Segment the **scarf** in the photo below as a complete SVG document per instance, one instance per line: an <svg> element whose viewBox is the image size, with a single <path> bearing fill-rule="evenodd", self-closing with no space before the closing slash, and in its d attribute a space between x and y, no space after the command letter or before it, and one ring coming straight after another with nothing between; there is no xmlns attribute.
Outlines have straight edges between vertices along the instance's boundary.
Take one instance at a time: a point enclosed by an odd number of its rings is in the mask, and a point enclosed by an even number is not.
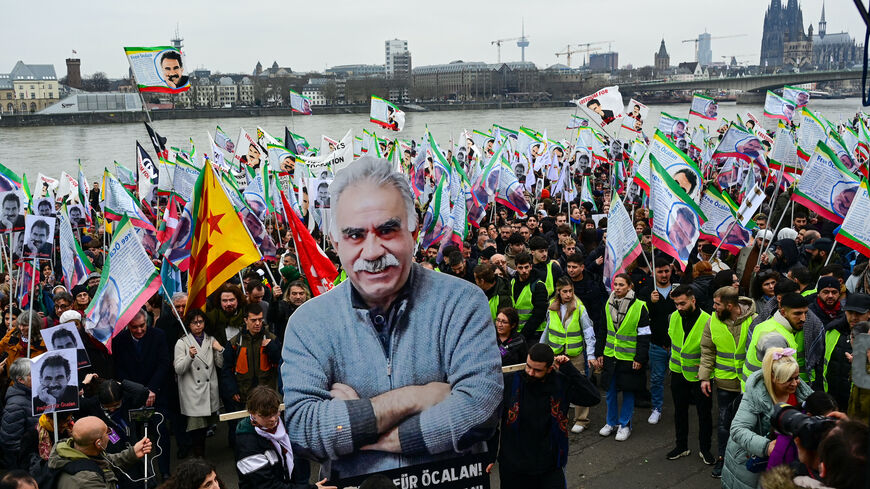
<svg viewBox="0 0 870 489"><path fill-rule="evenodd" d="M39 417L37 429L38 437L38 452L40 457L44 460L48 460L53 444L53 435L54 431L52 418L45 414L44 414Z"/></svg>
<svg viewBox="0 0 870 489"><path fill-rule="evenodd" d="M255 430L258 435L270 441L278 454L280 457L284 449L287 451L284 455L284 462L289 478L292 474L294 465L292 448L290 443L289 436L286 432L283 422L279 419L274 434L255 426Z"/></svg>
<svg viewBox="0 0 870 489"><path fill-rule="evenodd" d="M631 288L622 299L617 298L615 293L611 293L610 297L608 301L608 305L615 329L618 329L624 316L626 315L630 305L635 297L635 292Z"/></svg>

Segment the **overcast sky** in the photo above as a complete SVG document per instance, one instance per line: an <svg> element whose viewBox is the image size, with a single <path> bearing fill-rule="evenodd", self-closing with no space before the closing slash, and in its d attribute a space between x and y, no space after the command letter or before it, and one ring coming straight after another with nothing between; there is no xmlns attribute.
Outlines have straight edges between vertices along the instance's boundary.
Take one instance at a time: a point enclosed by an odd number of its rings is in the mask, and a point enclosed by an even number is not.
<svg viewBox="0 0 870 489"><path fill-rule="evenodd" d="M694 60L694 44L681 42L707 30L714 36L744 35L712 42L714 62L723 56L744 55L737 60L758 64L764 13L769 0L664 0L568 0L475 2L450 0L427 1L349 0L308 1L266 0L240 2L193 0L171 2L159 0L138 4L108 0L90 0L73 4L51 0L36 7L55 14L20 22L4 22L0 34L0 73L9 72L18 59L33 64L53 63L60 78L66 74L64 62L74 48L81 60L83 76L102 70L113 78L125 75L128 67L121 47L168 45L178 24L184 43L186 69L201 67L225 73L252 72L257 60L267 67L275 61L296 71L323 71L326 67L342 64L384 64L384 40L395 38L408 40L414 66L445 63L455 60L496 62L497 52L492 40L520 36L522 17L530 44L525 57L542 68L566 60L553 54L569 45L598 41L613 41L611 48L619 53L619 65L650 66L663 36L673 64ZM863 42L864 25L850 0L830 0L825 4L828 33L846 31ZM817 27L823 0L802 0L804 24ZM520 60L520 51L514 41L502 44L502 61ZM582 63L583 54L574 54L572 66ZM604 52L608 44L597 44Z"/></svg>

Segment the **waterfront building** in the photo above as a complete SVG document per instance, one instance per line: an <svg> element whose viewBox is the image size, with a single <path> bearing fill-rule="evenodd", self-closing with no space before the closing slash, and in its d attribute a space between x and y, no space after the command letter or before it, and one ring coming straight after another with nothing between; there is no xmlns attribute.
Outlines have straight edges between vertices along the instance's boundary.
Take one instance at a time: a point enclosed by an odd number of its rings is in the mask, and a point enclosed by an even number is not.
<svg viewBox="0 0 870 489"><path fill-rule="evenodd" d="M387 78L409 78L411 74L411 55L408 49L408 44L407 40L394 39L385 41L385 73Z"/></svg>
<svg viewBox="0 0 870 489"><path fill-rule="evenodd" d="M0 74L0 96L3 102L3 113L9 113L9 103L13 104L13 113L20 114L30 114L35 113L58 101L60 97L58 80L53 65L43 64L28 64L18 61L9 74ZM12 91L12 97L8 99L10 83Z"/></svg>

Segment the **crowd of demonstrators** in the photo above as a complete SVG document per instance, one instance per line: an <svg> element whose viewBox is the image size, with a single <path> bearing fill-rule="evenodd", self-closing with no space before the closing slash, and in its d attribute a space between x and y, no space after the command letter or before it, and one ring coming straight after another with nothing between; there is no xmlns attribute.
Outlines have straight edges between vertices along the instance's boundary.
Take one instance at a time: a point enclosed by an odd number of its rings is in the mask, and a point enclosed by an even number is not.
<svg viewBox="0 0 870 489"><path fill-rule="evenodd" d="M527 195L532 207L525 216L501 204L491 206L482 221L462 238L417 248L413 232L422 231L426 202L415 202L409 189L369 175L331 190L336 219L350 219L339 210L349 191L357 205L388 206L400 225L387 218L374 230L353 224L313 231L339 272L334 290L314 298L320 284L310 284L284 221L272 227L275 242L282 242L275 260L253 264L210 294L203 309L186 310L187 293L154 295L113 338L110 350L83 327L102 275L97 271L69 290L59 284L58 266L40 268L27 307L19 305L21 274L7 274L0 290L2 325L0 344L0 446L3 466L13 478L23 468L39 483L64 466L63 488L86 480L132 488L145 475L141 464L124 467L153 450L165 487L221 487L213 467L199 459L221 413L247 410L249 415L229 423L227 444L235 451L240 487L310 487L310 461L332 460L333 468L378 467L367 446L394 453L408 443L414 460L422 460L430 442L465 448L485 439L499 465L503 485L557 487L564 479L566 445L571 436L587 436L590 410L604 395L605 424L597 433L626 443L648 395L647 425L657 425L664 414L674 419L675 433L655 432L676 442L660 463L691 454L688 436L692 404L697 417L700 459L727 488L755 488L773 453L796 473L826 474L828 483L855 459L834 445L862 446L844 430L863 431L870 420L870 393L852 380L852 361L870 353L852 350L858 336L867 333L870 316L870 273L865 256L833 241L834 228L822 217L787 198L762 204L747 246L730 251L702 237L692 247L686 266L653 244L650 215L642 201L627 201L642 254L611 277L605 276L611 180L607 164L577 177L590 180L591 196L566 200L559 194ZM79 409L58 417L32 415L31 359L47 351L39 330L72 322L89 361L79 369ZM813 464L800 459L801 444L772 434L770 417L780 401L799 407L816 390L830 396L828 409L803 406L808 412L844 417L819 446ZM486 398L500 425L497 435L474 433L466 420L486 414L451 402L440 359L446 341L465 360L450 373L463 379L515 365L524 366L470 390L502 393L503 409L496 413L497 395ZM466 430L458 434L436 430L426 411L444 402ZM103 263L104 228L99 223L82 235L82 245L95 265ZM395 266L403 271L401 286L387 294L374 276ZM154 408L149 441L130 411ZM384 399L405 401L401 415L385 416L377 408ZM408 322L428 328L413 341L395 333ZM361 390L333 380L342 375L355 379ZM367 368L382 350L385 369ZM305 436L318 440L317 448L297 446ZM281 393L292 406L280 420ZM181 461L173 471L170 463L172 449ZM305 206L303 224L312 219ZM339 360L323 360L339 351Z"/></svg>

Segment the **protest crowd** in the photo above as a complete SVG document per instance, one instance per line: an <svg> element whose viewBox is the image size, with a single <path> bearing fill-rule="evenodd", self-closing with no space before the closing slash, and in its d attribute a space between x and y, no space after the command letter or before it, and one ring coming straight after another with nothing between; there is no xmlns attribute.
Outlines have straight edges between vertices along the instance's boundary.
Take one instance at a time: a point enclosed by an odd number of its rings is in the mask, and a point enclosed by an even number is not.
<svg viewBox="0 0 870 489"><path fill-rule="evenodd" d="M146 123L152 148L137 142L137 170L117 165L90 184L82 171L54 178L40 174L34 188L14 170L0 166L2 250L0 349L0 487L224 488L208 456L205 441L225 422L241 488L345 487L344 481L368 479L358 487L403 487L396 468L476 459L483 468L477 478L498 471L501 488L564 488L570 438L599 435L629 445L634 427L674 417L673 448L657 465L691 455L727 488L865 487L870 415L870 224L868 115L833 122L812 110L803 91L790 87L768 95L763 123L750 114L730 121L717 116L714 99L697 95L688 119L664 114L652 136L643 134L645 106L633 99L626 109L613 86L607 94L580 102L568 125L572 140L556 140L529 128L494 127L439 144L428 130L421 138L323 137L320 149L289 129L278 139L260 128L233 141L218 127L209 148L175 149ZM453 469L423 471L433 487ZM590 425L590 409L605 412L605 425ZM689 440L689 422L698 425L698 441ZM401 131L402 117L382 127Z"/></svg>

